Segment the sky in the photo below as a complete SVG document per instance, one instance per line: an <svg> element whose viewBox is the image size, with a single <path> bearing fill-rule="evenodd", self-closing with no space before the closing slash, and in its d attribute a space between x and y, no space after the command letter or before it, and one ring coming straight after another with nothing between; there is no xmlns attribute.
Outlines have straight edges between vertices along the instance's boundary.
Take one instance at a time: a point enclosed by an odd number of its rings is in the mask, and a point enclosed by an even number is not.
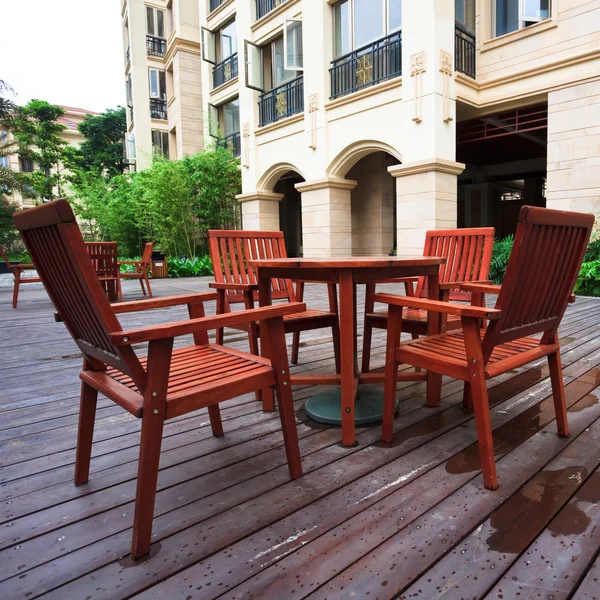
<svg viewBox="0 0 600 600"><path fill-rule="evenodd" d="M122 0L0 0L0 79L10 84L17 94L16 103L23 104L33 98L45 100L53 104L82 108L98 112L125 104L124 61L120 8Z"/></svg>

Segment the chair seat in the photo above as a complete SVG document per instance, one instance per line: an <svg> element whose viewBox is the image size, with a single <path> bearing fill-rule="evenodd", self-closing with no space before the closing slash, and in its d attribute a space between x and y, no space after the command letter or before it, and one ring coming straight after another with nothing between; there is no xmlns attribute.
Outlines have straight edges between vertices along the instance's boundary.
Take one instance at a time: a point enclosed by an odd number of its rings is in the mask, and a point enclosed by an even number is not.
<svg viewBox="0 0 600 600"><path fill-rule="evenodd" d="M402 342L397 349L396 355L398 361L418 366L427 366L433 363L440 365L436 372L445 373L444 362L448 367L448 375L453 375L457 369L466 373L468 364L463 333L462 329L453 332ZM502 362L511 359L512 363L515 358L520 356L514 367L526 364L535 358L528 357L526 353L538 352L540 348L540 340L536 338L524 337L495 347L485 368L486 378L493 377L502 371ZM549 354L557 350L557 346L550 344L542 354ZM482 338L486 331L481 331Z"/></svg>
<svg viewBox="0 0 600 600"><path fill-rule="evenodd" d="M283 319L284 323L288 323L294 321L300 321L310 319L323 319L328 320L336 318L336 314L324 311L312 310L309 309L304 312L284 315Z"/></svg>
<svg viewBox="0 0 600 600"><path fill-rule="evenodd" d="M426 310L418 309L405 309L403 311L403 322L426 323L428 313ZM373 326L377 327L378 324L382 324L383 328L387 328L388 311L379 311L371 313L367 313L366 318L373 320ZM460 327L461 320L459 315L447 315L447 328L452 324L456 324L456 327Z"/></svg>
<svg viewBox="0 0 600 600"><path fill-rule="evenodd" d="M171 418L190 411L190 402L198 401L197 408L201 408L229 398L236 397L260 387L260 380L267 387L275 383L270 360L214 344L178 348L173 351L170 369L167 397L167 418ZM105 372L85 371L81 372L81 378L138 417L142 417L143 398L136 385L129 376L110 366ZM145 370L147 363L147 357L140 357L140 362Z"/></svg>

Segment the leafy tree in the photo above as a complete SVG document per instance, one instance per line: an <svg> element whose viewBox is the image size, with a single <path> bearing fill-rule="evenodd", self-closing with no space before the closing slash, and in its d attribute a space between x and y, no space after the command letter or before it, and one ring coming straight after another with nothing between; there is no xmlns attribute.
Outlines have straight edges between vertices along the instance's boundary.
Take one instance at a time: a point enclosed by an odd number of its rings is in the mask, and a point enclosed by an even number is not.
<svg viewBox="0 0 600 600"><path fill-rule="evenodd" d="M23 190L22 183L18 173L14 171L8 166L0 164L0 194L15 189L19 191ZM0 131L11 130L12 121L14 112L17 107L11 99L0 95ZM9 141L6 135L0 135L0 158L8 157L16 152L16 141ZM0 94L7 92L13 94L14 92L10 86L2 80L0 80Z"/></svg>
<svg viewBox="0 0 600 600"><path fill-rule="evenodd" d="M11 130L17 142L20 156L31 159L39 164L39 171L29 174L22 174L22 178L43 198L52 199L63 195L64 176L62 170L63 147L67 144L59 135L66 127L56 121L66 113L62 108L41 100L32 100L24 106L16 109L13 113L11 124Z"/></svg>
<svg viewBox="0 0 600 600"><path fill-rule="evenodd" d="M66 164L73 174L69 177L74 183L78 182L82 172L95 172L109 179L125 172L127 166L124 161L123 148L124 134L126 130L126 117L125 108L119 107L115 109L109 109L98 115L86 115L83 121L77 127L85 139L78 148L72 147L65 148Z"/></svg>
<svg viewBox="0 0 600 600"><path fill-rule="evenodd" d="M13 226L12 220L12 216L18 209L17 205L9 201L7 198L0 194L0 245L8 251L10 251L15 242L19 239L18 233L16 231Z"/></svg>

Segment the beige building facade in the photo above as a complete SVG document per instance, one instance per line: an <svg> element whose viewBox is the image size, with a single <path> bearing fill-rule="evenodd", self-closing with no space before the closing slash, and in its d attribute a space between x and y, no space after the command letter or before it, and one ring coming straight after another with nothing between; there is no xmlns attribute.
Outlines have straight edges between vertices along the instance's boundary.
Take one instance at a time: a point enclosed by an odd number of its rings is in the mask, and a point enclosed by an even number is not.
<svg viewBox="0 0 600 600"><path fill-rule="evenodd" d="M600 4L597 0L202 0L197 4L184 0L168 3L125 0L124 24L128 18L131 41L133 15L161 6L175 16L197 9L197 25L168 35L165 58L166 82L167 119L161 124L150 118L147 102L138 121L136 101L130 131L135 133L139 161L153 126L169 133L169 154L176 157L199 150L213 136L240 156L243 184L241 200L244 229L283 229L290 255L334 256L387 254L394 247L401 253L420 254L427 229L461 226L495 225L499 238L513 231L520 206L526 203L594 212L600 212ZM141 72L138 96L149 96L146 72L154 62L143 46L139 65L134 58L132 42L130 73ZM174 68L176 39L186 40L185 68ZM141 26L148 36L148 19Z"/></svg>

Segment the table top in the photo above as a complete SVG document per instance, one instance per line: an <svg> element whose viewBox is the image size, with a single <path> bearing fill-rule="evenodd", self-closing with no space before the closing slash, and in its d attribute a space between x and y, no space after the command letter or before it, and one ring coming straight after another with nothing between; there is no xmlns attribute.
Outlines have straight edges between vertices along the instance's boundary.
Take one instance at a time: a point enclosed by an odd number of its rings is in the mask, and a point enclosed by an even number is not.
<svg viewBox="0 0 600 600"><path fill-rule="evenodd" d="M331 269L379 268L394 267L412 267L438 265L445 264L446 259L442 257L433 257L413 256L375 257L325 258L278 258L256 259L248 261L249 265L256 268L267 267L277 268L320 269L326 268Z"/></svg>

